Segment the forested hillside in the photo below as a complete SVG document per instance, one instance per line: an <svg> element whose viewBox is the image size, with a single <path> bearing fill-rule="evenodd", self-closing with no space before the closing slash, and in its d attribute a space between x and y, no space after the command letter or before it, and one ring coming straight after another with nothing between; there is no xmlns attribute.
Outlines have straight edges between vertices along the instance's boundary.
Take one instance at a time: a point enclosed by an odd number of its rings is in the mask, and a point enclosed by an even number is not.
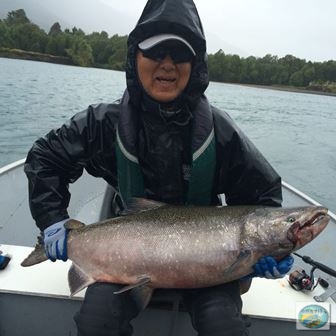
<svg viewBox="0 0 336 336"><path fill-rule="evenodd" d="M125 64L127 35L123 36L116 35L110 36L105 31L86 34L78 27L63 30L59 23L54 23L47 32L29 20L24 10L20 9L15 11L11 11L4 20L0 20L0 56L24 58L40 60L49 60L45 55L50 55L50 61L58 60L63 63L86 66L100 67L117 70L125 70ZM321 62L313 62L298 58L292 55L287 55L281 58L269 54L261 58L252 56L245 58L235 55L227 55L222 49L214 54L210 54L208 60L210 77L212 81L248 84L286 86L291 86L336 93L336 61L332 60Z"/></svg>

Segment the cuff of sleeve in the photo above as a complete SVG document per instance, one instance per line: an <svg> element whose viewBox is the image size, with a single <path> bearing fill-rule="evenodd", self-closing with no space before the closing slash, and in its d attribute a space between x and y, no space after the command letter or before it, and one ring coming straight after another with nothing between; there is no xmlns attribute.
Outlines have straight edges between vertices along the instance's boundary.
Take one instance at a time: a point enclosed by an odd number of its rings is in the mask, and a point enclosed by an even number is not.
<svg viewBox="0 0 336 336"><path fill-rule="evenodd" d="M69 218L69 216L66 210L62 210L64 211L54 211L48 212L45 216L38 219L34 219L36 220L36 224L41 231L43 231L48 227L56 223Z"/></svg>

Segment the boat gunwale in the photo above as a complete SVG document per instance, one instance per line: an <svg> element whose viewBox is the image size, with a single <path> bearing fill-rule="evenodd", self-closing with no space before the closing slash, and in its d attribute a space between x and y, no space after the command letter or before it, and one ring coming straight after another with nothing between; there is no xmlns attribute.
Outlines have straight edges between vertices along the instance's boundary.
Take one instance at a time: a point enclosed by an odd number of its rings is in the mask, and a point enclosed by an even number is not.
<svg viewBox="0 0 336 336"><path fill-rule="evenodd" d="M323 206L322 204L316 201L303 192L299 190L293 186L288 183L284 181L282 181L282 186L287 189L289 190L298 196L302 198L313 205L319 206ZM336 214L329 210L328 211L328 215L335 221L336 221Z"/></svg>
<svg viewBox="0 0 336 336"><path fill-rule="evenodd" d="M13 170L24 164L26 160L26 158L22 158L24 159L21 159L9 164L2 167L0 167L0 176L9 172L12 170Z"/></svg>

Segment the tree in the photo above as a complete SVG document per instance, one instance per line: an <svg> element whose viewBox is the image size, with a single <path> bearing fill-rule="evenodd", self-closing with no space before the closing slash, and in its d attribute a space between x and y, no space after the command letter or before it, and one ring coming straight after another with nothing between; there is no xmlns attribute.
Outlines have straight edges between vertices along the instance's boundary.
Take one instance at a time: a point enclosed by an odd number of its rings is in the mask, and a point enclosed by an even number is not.
<svg viewBox="0 0 336 336"><path fill-rule="evenodd" d="M271 85L276 83L277 79L277 75L279 70L278 65L278 60L277 56L274 56L270 54L266 54L263 58L259 58L256 60L256 64L258 72L257 82L258 84L267 85Z"/></svg>
<svg viewBox="0 0 336 336"><path fill-rule="evenodd" d="M323 66L325 75L325 79L329 81L335 81L336 83L336 61L329 60L329 61L323 63Z"/></svg>
<svg viewBox="0 0 336 336"><path fill-rule="evenodd" d="M289 73L286 69L285 67L280 64L279 65L279 70L277 78L277 84L282 85L288 85L289 81L290 74Z"/></svg>
<svg viewBox="0 0 336 336"><path fill-rule="evenodd" d="M36 25L31 23L27 23L23 24L18 24L10 27L10 36L14 43L13 47L24 50L30 51L41 52L45 52L45 48L47 43L47 36L45 32Z"/></svg>
<svg viewBox="0 0 336 336"><path fill-rule="evenodd" d="M48 34L50 36L55 36L61 34L62 32L60 24L57 22L55 22L51 27Z"/></svg>
<svg viewBox="0 0 336 336"><path fill-rule="evenodd" d="M310 82L314 80L315 76L315 68L312 62L307 62L309 63L305 64L301 70L303 74L303 84L304 86L308 86Z"/></svg>
<svg viewBox="0 0 336 336"><path fill-rule="evenodd" d="M233 83L237 83L240 82L241 78L241 67L242 69L240 57L237 55L227 55L225 58L225 64L227 75L227 82Z"/></svg>
<svg viewBox="0 0 336 336"><path fill-rule="evenodd" d="M297 71L293 73L290 78L289 83L291 85L300 87L304 86L304 75L302 71Z"/></svg>
<svg viewBox="0 0 336 336"><path fill-rule="evenodd" d="M7 19L6 17L5 22L8 26L9 25L27 24L31 22L30 21L27 17L25 11L22 9L17 9L19 10L12 11L7 14Z"/></svg>
<svg viewBox="0 0 336 336"><path fill-rule="evenodd" d="M298 71L305 65L306 61L295 57L295 56L290 55L286 55L285 57L279 59L279 63L283 65L288 72L289 74L293 74L294 72Z"/></svg>
<svg viewBox="0 0 336 336"><path fill-rule="evenodd" d="M0 21L0 47L11 48L12 48L13 44L13 42L10 36L9 29L5 22L1 20Z"/></svg>
<svg viewBox="0 0 336 336"><path fill-rule="evenodd" d="M89 66L93 64L93 61L92 50L90 46L86 40L81 37L77 36L75 36L72 41L71 47L68 49L66 49L66 53L70 56L74 64L82 66Z"/></svg>
<svg viewBox="0 0 336 336"><path fill-rule="evenodd" d="M82 37L84 38L85 36L85 34L83 30L79 28L75 27L73 27L72 30L72 34L77 36Z"/></svg>
<svg viewBox="0 0 336 336"><path fill-rule="evenodd" d="M127 36L120 36L116 34L117 35L113 35L110 39L110 43L113 52L109 58L109 64L112 69L119 70L125 70L126 59L127 51Z"/></svg>
<svg viewBox="0 0 336 336"><path fill-rule="evenodd" d="M241 76L241 82L243 83L247 83L251 84L256 83L259 77L259 74L256 63L257 60L256 57L250 56L248 58L244 59L242 59Z"/></svg>
<svg viewBox="0 0 336 336"><path fill-rule="evenodd" d="M48 41L46 47L46 53L53 55L60 56L67 56L66 49L70 48L70 40L65 34L61 33L62 34L53 35L48 37Z"/></svg>
<svg viewBox="0 0 336 336"><path fill-rule="evenodd" d="M92 49L92 52L95 64L99 66L107 66L110 57L113 53L113 47L111 42L110 41L107 33L103 31L102 33L95 32L87 36L87 40L90 45Z"/></svg>
<svg viewBox="0 0 336 336"><path fill-rule="evenodd" d="M221 49L212 55L209 55L208 63L210 80L214 81L223 82L227 81L228 76L225 55L224 51Z"/></svg>

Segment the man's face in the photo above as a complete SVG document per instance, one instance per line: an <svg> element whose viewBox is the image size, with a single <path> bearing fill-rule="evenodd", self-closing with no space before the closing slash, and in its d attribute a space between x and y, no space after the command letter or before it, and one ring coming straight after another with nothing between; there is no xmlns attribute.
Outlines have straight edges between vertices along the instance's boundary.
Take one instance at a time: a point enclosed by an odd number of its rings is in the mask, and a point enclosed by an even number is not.
<svg viewBox="0 0 336 336"><path fill-rule="evenodd" d="M174 62L170 55L165 55L164 58L155 60L149 57L145 57L143 52L139 50L137 54L137 67L138 77L146 93L158 102L166 103L172 101L179 96L186 87L189 80L192 66L190 61L179 63Z"/></svg>

